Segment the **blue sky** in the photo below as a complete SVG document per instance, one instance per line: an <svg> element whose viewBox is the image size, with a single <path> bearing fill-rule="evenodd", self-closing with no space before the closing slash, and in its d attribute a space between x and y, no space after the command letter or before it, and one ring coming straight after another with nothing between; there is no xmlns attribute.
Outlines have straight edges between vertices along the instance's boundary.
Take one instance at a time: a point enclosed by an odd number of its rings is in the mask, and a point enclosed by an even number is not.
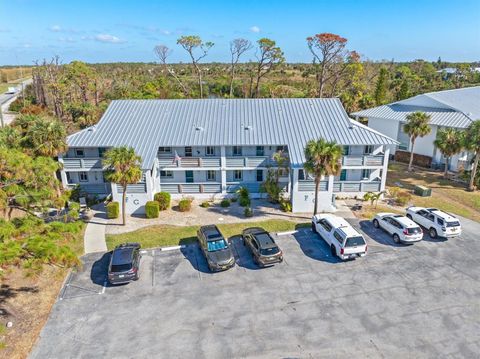
<svg viewBox="0 0 480 359"><path fill-rule="evenodd" d="M173 49L171 61L188 61L186 54L176 44L176 39L182 35L195 34L216 44L205 61L227 61L229 52L228 44L231 39L242 37L254 41L262 37L273 38L283 50L288 62L310 62L311 58L305 41L307 36L323 32L331 32L347 37L349 49L358 51L364 57L372 60L393 59L400 61L417 59L436 60L438 56L447 61L480 61L480 0L435 1L427 0L379 1L365 0L323 1L291 0L261 1L173 0L169 1L117 0L65 0L61 1L37 0L0 0L0 64L30 64L34 61L58 55L64 63L76 59L91 62L136 61L156 61L152 49L156 44L165 44ZM254 59L254 52L250 51L244 59Z"/></svg>

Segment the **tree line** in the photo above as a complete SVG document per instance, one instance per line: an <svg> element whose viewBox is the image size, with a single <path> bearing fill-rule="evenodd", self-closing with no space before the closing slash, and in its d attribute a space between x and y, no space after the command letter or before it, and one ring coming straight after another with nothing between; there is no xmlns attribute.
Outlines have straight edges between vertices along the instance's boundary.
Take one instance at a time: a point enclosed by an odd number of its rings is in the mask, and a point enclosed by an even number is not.
<svg viewBox="0 0 480 359"><path fill-rule="evenodd" d="M420 60L404 63L390 61L374 62L363 59L357 51L348 48L348 39L335 34L321 33L305 38L305 46L309 49L312 59L311 63L288 63L282 50L273 39L262 38L255 42L241 38L233 39L229 45L230 63L207 63L209 52L216 44L206 41L195 35L181 36L177 41L177 49L188 54L189 63L169 63L173 49L160 43L152 50L152 63L128 63L88 64L77 60L64 65L59 57L35 63L32 69L33 84L28 87L24 98L19 99L11 105L11 110L37 114L46 113L65 123L68 133L96 123L112 99L212 98L339 97L349 113L350 112L403 99L420 93L462 87L480 83L480 73L471 70L475 64L450 64L442 61L430 62ZM459 70L456 74L447 76L437 70L453 65Z"/></svg>

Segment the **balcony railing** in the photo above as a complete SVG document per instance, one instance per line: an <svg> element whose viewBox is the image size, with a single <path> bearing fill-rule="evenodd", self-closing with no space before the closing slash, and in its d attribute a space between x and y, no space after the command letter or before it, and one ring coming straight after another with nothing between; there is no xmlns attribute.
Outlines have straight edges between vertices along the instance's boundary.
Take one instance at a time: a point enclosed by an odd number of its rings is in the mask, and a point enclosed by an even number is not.
<svg viewBox="0 0 480 359"><path fill-rule="evenodd" d="M378 181L365 182L357 181L335 181L333 187L333 192L380 192L381 183Z"/></svg>
<svg viewBox="0 0 480 359"><path fill-rule="evenodd" d="M133 184L127 185L127 193L146 193L146 184L144 183L136 183L138 184ZM123 187L117 184L117 193L123 193Z"/></svg>
<svg viewBox="0 0 480 359"><path fill-rule="evenodd" d="M255 156L251 157L226 157L226 167L271 167L278 166L277 162L266 156Z"/></svg>
<svg viewBox="0 0 480 359"><path fill-rule="evenodd" d="M384 162L384 156L382 155L346 155L348 156L343 156L342 161L342 165L345 166L382 166Z"/></svg>
<svg viewBox="0 0 480 359"><path fill-rule="evenodd" d="M312 180L299 180L298 185L298 191L303 192L314 192L315 190L315 182ZM328 181L324 180L325 181L320 181L319 187L319 191L327 191L328 189Z"/></svg>
<svg viewBox="0 0 480 359"><path fill-rule="evenodd" d="M173 194L182 194L182 193L186 194L209 193L221 193L221 183L161 183L161 191L167 192Z"/></svg>
<svg viewBox="0 0 480 359"><path fill-rule="evenodd" d="M98 184L68 184L68 187L71 189L78 185L79 186L81 191L91 194L106 194L111 193L111 185L108 183L102 183Z"/></svg>
<svg viewBox="0 0 480 359"><path fill-rule="evenodd" d="M159 157L158 162L160 168L181 167L187 168L208 167L220 167L220 157L184 157L177 161L175 161L173 157L169 158Z"/></svg>
<svg viewBox="0 0 480 359"><path fill-rule="evenodd" d="M66 169L73 169L86 170L94 168L102 168L102 159L100 158L63 158L63 162L65 170Z"/></svg>

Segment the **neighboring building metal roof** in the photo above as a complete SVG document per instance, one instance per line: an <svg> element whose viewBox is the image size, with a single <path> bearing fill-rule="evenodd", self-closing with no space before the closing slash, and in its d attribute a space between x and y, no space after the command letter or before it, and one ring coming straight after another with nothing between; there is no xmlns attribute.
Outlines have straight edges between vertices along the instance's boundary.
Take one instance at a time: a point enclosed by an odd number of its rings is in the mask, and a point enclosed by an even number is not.
<svg viewBox="0 0 480 359"><path fill-rule="evenodd" d="M417 111L427 112L431 117L431 124L446 127L467 128L471 122L480 118L480 86L472 87L435 92L427 93L394 103L352 113L353 116L390 119L392 120L405 121L407 116L411 113ZM422 102L422 98L431 100L426 102L430 104L432 100L438 104L438 107L426 107L409 104L412 100L417 104Z"/></svg>
<svg viewBox="0 0 480 359"><path fill-rule="evenodd" d="M117 100L112 102L98 124L69 136L67 142L70 147L95 147L130 146L142 157L144 170L152 168L159 146L256 145L288 145L292 166L298 166L304 163L304 146L311 139L323 138L329 141L333 140L342 145L385 144L394 144L396 141L349 118L338 98L320 99L196 99L174 100Z"/></svg>
<svg viewBox="0 0 480 359"><path fill-rule="evenodd" d="M453 110L437 108L425 107L409 105L405 105L394 103L395 104L385 105L352 113L353 116L394 120L405 122L408 115L414 112L419 111L427 113L431 117L430 122L433 125L460 128L466 128L472 122L468 117L461 113Z"/></svg>

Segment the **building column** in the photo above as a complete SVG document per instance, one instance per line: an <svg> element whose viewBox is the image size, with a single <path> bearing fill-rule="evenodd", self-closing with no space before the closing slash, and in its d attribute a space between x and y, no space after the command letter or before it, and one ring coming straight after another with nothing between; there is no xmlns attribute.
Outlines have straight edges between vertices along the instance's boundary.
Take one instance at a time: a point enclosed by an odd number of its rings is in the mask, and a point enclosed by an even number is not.
<svg viewBox="0 0 480 359"><path fill-rule="evenodd" d="M220 149L220 164L221 184L221 194L226 196L227 192L226 169L226 150L225 146L221 146Z"/></svg>
<svg viewBox="0 0 480 359"><path fill-rule="evenodd" d="M149 200L153 200L153 194L154 196L153 189L153 185L152 181L151 170L149 170L145 172L146 191Z"/></svg>
<svg viewBox="0 0 480 359"><path fill-rule="evenodd" d="M334 201L333 197L334 193L333 191L334 185L334 176L332 175L331 174L328 178L328 184L327 191L329 195L331 208L333 210L337 209L336 208L335 204L334 206Z"/></svg>
<svg viewBox="0 0 480 359"><path fill-rule="evenodd" d="M380 191L384 191L385 189L387 175L389 158L390 150L389 146L385 146L384 161L382 169L381 184Z"/></svg>

